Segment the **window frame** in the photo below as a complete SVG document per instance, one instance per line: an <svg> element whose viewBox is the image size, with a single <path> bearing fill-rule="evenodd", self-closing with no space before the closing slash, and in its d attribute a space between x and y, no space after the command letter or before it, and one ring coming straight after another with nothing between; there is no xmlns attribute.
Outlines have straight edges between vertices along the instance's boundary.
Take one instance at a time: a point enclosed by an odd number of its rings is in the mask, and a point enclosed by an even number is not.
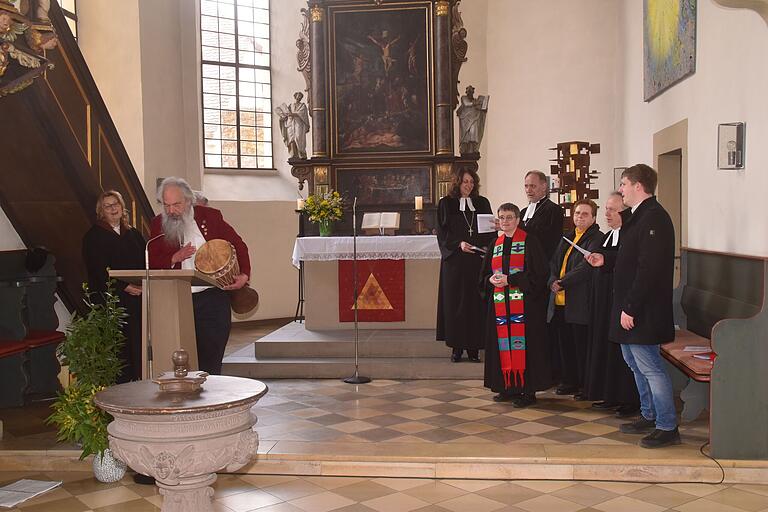
<svg viewBox="0 0 768 512"><path fill-rule="evenodd" d="M198 72L200 91L199 95L200 129L201 165L203 172L207 174L255 175L261 174L272 175L277 173L275 163L272 110L273 105L272 42L272 0L267 0L269 56L269 66L239 63L239 47L238 6L238 0L231 0L234 11L235 33L233 34L235 42L235 63L203 59L202 22L202 1L197 1L197 54L199 59ZM237 139L237 167L208 166L206 162L206 140L218 140L222 142L229 139L206 139L205 130L204 82L203 69L204 65L213 65L219 67L232 67L235 71L235 104ZM241 137L240 74L241 69L265 70L269 76L269 112L259 112L254 110L254 115L261 113L270 116L270 127L260 127L270 130L270 141L256 139L252 141L256 144L269 144L271 149L271 167L242 167ZM257 153L254 157L258 160L259 156L264 157ZM254 125L254 130L258 129L259 125ZM225 155L222 151L220 155L223 159ZM216 31L219 36L223 32ZM224 110L219 106L218 111ZM220 127L226 126L220 123Z"/></svg>

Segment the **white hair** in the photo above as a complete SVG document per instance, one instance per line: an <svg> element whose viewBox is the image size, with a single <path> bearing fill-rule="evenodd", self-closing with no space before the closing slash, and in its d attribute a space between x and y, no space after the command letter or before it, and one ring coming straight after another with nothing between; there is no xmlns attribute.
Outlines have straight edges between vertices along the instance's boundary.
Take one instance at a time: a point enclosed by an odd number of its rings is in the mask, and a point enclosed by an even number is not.
<svg viewBox="0 0 768 512"><path fill-rule="evenodd" d="M172 243L177 243L182 246L184 240L184 236L188 226L194 222L194 214L195 194L189 185L184 179L176 177L168 177L163 180L158 188L158 200L162 203L165 190L169 187L173 186L179 188L187 201L187 207L182 215L178 216L169 214L164 209L161 215L162 225L162 230L165 235L166 240Z"/></svg>
<svg viewBox="0 0 768 512"><path fill-rule="evenodd" d="M163 203L163 195L166 188L172 186L178 187L190 204L195 204L195 194L188 182L182 178L176 177L167 177L159 184L157 191L157 198L158 202Z"/></svg>

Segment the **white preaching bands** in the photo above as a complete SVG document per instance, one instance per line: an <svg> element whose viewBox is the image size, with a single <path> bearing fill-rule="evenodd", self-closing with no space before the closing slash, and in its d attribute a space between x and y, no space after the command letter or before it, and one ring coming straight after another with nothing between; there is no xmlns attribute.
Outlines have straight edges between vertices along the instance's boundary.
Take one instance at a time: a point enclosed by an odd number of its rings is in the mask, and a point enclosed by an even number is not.
<svg viewBox="0 0 768 512"><path fill-rule="evenodd" d="M609 232L610 234L603 243L603 247L617 247L619 240L619 234L621 227L613 229Z"/></svg>
<svg viewBox="0 0 768 512"><path fill-rule="evenodd" d="M461 197L459 200L459 211L460 211L464 212L468 206L470 211L474 212L475 210L471 197Z"/></svg>
<svg viewBox="0 0 768 512"><path fill-rule="evenodd" d="M527 208L526 209L525 214L523 218L523 222L527 222L529 220L533 217L535 213L536 207L539 201L535 202L533 202L529 203Z"/></svg>

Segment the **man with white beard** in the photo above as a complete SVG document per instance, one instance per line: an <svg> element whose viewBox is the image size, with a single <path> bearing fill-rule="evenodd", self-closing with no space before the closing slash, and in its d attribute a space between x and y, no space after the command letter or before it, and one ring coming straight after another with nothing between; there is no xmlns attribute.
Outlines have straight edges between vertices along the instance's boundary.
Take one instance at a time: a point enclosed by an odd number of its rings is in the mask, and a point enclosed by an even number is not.
<svg viewBox="0 0 768 512"><path fill-rule="evenodd" d="M214 287L193 287L193 304L199 368L211 374L220 374L224 352L231 330L230 295L224 290L237 290L247 285L250 274L250 263L247 246L233 228L225 222L220 210L196 204L194 192L185 180L175 177L170 177L163 180L158 189L158 199L163 205L163 212L154 218L151 224L151 238L163 233L164 237L151 243L149 247L149 262L152 269L194 269L194 254L207 240L222 239L229 241L235 248L241 274L235 277L234 283L221 289Z"/></svg>

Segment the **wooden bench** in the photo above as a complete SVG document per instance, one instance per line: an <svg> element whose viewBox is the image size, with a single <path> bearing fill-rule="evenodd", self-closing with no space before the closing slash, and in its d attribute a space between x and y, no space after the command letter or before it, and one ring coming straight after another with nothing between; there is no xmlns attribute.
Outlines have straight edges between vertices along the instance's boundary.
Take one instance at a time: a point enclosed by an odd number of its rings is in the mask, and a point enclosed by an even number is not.
<svg viewBox="0 0 768 512"><path fill-rule="evenodd" d="M765 370L768 359L768 311L763 311L763 300L768 290L766 286L767 261L763 258L691 249L683 249L681 261L681 283L676 292L676 322L679 326L675 342L662 346L662 355L689 380L679 395L684 404L682 419L687 422L696 419L704 408L710 408L710 429L713 455L730 458L768 458L768 374ZM706 347L716 354L713 360L698 359L684 349L691 346Z"/></svg>

